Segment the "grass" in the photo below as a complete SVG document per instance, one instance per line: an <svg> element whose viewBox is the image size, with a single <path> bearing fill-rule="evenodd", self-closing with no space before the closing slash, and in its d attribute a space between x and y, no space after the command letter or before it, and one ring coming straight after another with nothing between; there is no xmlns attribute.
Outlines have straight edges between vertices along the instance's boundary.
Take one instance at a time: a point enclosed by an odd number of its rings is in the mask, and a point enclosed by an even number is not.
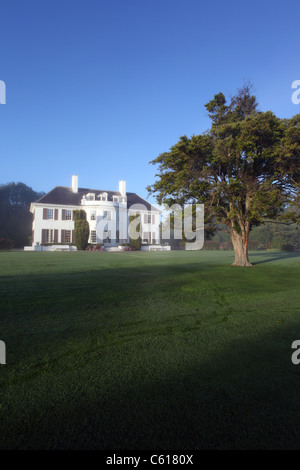
<svg viewBox="0 0 300 470"><path fill-rule="evenodd" d="M194 252L56 253L0 252L0 339L6 342L8 364L0 366L0 449L105 449L140 450L257 449L299 449L300 420L299 391L300 366L291 363L291 343L300 337L300 253L249 252L254 268L231 267L233 252Z"/></svg>

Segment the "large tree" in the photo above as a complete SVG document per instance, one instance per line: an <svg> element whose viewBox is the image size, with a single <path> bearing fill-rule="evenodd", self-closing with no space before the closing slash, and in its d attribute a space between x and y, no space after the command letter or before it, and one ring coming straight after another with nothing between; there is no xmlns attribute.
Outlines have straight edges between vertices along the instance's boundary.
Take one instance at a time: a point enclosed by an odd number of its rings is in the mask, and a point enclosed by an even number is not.
<svg viewBox="0 0 300 470"><path fill-rule="evenodd" d="M251 228L269 220L275 220L282 223L291 223L299 221L299 215L292 210L285 210L299 200L300 164L300 113L289 119L280 119L270 111L258 112L256 98L252 95L251 86L246 85L241 89L227 102L223 93L219 93L205 106L212 122L210 130L199 135L194 135L190 138L184 136L167 152L163 153L150 163L158 165L157 181L147 188L150 194L155 194L158 203L175 204L205 204L205 227L210 232L220 229L220 223L223 229L230 234L235 252L234 266L251 266L248 257L248 244Z"/></svg>

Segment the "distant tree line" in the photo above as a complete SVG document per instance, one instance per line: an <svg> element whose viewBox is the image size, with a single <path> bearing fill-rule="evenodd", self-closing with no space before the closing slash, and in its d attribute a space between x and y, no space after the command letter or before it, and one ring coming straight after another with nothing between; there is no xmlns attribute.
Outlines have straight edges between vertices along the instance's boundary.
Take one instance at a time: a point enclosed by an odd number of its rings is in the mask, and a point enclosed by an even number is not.
<svg viewBox="0 0 300 470"><path fill-rule="evenodd" d="M257 242L260 247L267 248L280 249L284 251L291 251L300 249L300 230L297 224L289 224L268 222L264 224L254 227L253 228L250 233L250 242ZM230 242L230 236L223 232L217 232L213 238L214 242Z"/></svg>
<svg viewBox="0 0 300 470"><path fill-rule="evenodd" d="M11 183L0 185L0 239L11 240L15 248L22 247L31 243L32 225L32 215L29 211L31 202L38 200L44 193L42 192L37 192L23 183L19 182L17 183L11 182Z"/></svg>
<svg viewBox="0 0 300 470"><path fill-rule="evenodd" d="M266 249L279 249L285 251L292 251L300 249L300 227L295 223L278 223L271 221L258 226L254 226L251 230L249 238L249 249L265 248ZM233 249L230 234L226 233L226 230L222 231L223 227L225 229L227 228L220 223L218 226L220 230L214 233L205 230L204 236L205 240L204 249ZM164 222L170 226L170 236L167 240L163 238L162 225L160 226L161 242L170 245L174 249L185 249L185 239L183 234L180 240L174 238L174 217L171 213ZM299 212L298 208L292 206L285 210L289 212L294 211Z"/></svg>

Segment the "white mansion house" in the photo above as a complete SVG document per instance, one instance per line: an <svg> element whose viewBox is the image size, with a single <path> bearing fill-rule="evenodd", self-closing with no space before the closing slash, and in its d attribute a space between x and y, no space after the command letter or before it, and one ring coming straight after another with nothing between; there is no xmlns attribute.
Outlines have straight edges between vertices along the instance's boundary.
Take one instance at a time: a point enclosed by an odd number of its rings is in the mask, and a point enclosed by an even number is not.
<svg viewBox="0 0 300 470"><path fill-rule="evenodd" d="M73 211L81 208L85 211L90 230L89 239L90 244L104 243L104 247L116 247L129 241L128 233L129 215L141 214L141 223L140 232L143 245L160 244L160 211L135 193L126 193L126 181L119 181L119 191L112 191L78 188L78 175L72 175L72 187L56 187L36 201L31 204L30 209L33 215L32 236L32 247L25 247L25 249L40 250L42 246L51 244L68 245L74 243L74 228Z"/></svg>

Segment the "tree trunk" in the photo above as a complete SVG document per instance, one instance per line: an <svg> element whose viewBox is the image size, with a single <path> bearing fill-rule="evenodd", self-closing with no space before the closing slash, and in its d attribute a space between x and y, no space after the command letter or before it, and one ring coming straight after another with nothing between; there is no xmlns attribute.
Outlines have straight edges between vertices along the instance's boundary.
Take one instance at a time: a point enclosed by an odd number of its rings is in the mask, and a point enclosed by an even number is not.
<svg viewBox="0 0 300 470"><path fill-rule="evenodd" d="M234 230L231 231L231 236L234 249L235 253L235 260L233 264L231 265L236 266L250 267L253 266L249 261L248 256L248 238L249 234L245 233L239 233Z"/></svg>

